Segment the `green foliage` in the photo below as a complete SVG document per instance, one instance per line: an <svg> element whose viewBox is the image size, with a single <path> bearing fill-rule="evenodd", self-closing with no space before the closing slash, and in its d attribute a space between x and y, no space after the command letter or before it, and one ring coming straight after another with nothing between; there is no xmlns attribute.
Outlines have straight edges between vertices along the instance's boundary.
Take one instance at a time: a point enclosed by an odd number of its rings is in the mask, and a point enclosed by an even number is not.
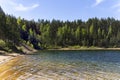
<svg viewBox="0 0 120 80"><path fill-rule="evenodd" d="M80 45L81 43L81 37L82 39L80 27L78 27L75 32L76 45ZM83 32L84 34L84 31Z"/></svg>
<svg viewBox="0 0 120 80"><path fill-rule="evenodd" d="M83 27L82 29L82 36L85 37L86 35L86 31Z"/></svg>
<svg viewBox="0 0 120 80"><path fill-rule="evenodd" d="M33 33L32 29L29 29L29 33L32 37Z"/></svg>
<svg viewBox="0 0 120 80"><path fill-rule="evenodd" d="M25 31L26 31L26 27L25 23L22 27L22 30Z"/></svg>
<svg viewBox="0 0 120 80"><path fill-rule="evenodd" d="M75 36L77 40L78 39L79 41L80 37L80 29L79 26L75 32Z"/></svg>
<svg viewBox="0 0 120 80"><path fill-rule="evenodd" d="M101 29L99 27L98 32L98 36L102 35L101 34Z"/></svg>
<svg viewBox="0 0 120 80"><path fill-rule="evenodd" d="M2 48L6 47L6 45L5 41L1 40L0 41L0 47L4 47Z"/></svg>
<svg viewBox="0 0 120 80"><path fill-rule="evenodd" d="M20 26L22 21L21 20L20 16L17 20L17 24Z"/></svg>
<svg viewBox="0 0 120 80"><path fill-rule="evenodd" d="M94 33L94 28L93 23L90 27L90 35L93 35Z"/></svg>
<svg viewBox="0 0 120 80"><path fill-rule="evenodd" d="M7 39L6 42L13 43L11 44L16 45L20 43L20 36L19 29L17 23L17 19L15 17L11 16L7 15L9 16L6 16L6 20L7 18L6 23L6 27L7 25L6 30L8 31L5 31L5 35Z"/></svg>
<svg viewBox="0 0 120 80"><path fill-rule="evenodd" d="M6 43L8 43L13 46L19 45L19 44L23 42L35 48L39 48L39 46L48 48L49 47L65 47L78 45L79 46L84 46L88 47L92 46L103 47L120 47L120 21L116 20L112 18L102 19L95 18L89 19L85 22L81 20L69 21L52 20L53 21L43 20L38 20L38 22L33 21L35 20L29 21L25 20L20 18L20 16L18 19L13 16L9 15L5 15L3 11L1 12L0 13L0 46L5 46Z"/></svg>
<svg viewBox="0 0 120 80"><path fill-rule="evenodd" d="M5 34L4 33L6 30L5 31L6 27L6 22L5 24L6 20L4 12L0 12L0 39L4 39L5 38Z"/></svg>
<svg viewBox="0 0 120 80"><path fill-rule="evenodd" d="M41 25L41 28L40 29L42 34L41 35L41 41L42 39L43 46L50 45L50 41L49 43L50 39L49 35L51 35L49 33L50 29L50 25L46 24L47 25Z"/></svg>
<svg viewBox="0 0 120 80"><path fill-rule="evenodd" d="M58 38L57 42L60 43L61 40L62 42L63 36L63 30L60 26L60 28L58 28L57 35L57 40Z"/></svg>
<svg viewBox="0 0 120 80"><path fill-rule="evenodd" d="M104 47L108 47L112 46L117 45L120 39L119 39L117 31L118 33L120 29L119 30L120 22L116 21L115 20L115 19L110 18L106 19L102 19L94 18L93 19L89 19L87 22L77 21L71 21L73 22L67 21L64 22L60 21L54 20L50 23L49 21L44 21L39 24L42 24L41 29L42 36L41 34L43 44L47 45L45 46L49 46L53 45L52 46L56 45L57 42L57 46L61 46L64 47L77 45L82 46L89 46L87 47L93 46ZM46 25L46 24L49 25L49 29ZM117 27L119 29L117 29L113 27ZM116 42L115 40L116 38Z"/></svg>
<svg viewBox="0 0 120 80"><path fill-rule="evenodd" d="M110 24L108 32L108 36L110 36L112 33L112 26Z"/></svg>

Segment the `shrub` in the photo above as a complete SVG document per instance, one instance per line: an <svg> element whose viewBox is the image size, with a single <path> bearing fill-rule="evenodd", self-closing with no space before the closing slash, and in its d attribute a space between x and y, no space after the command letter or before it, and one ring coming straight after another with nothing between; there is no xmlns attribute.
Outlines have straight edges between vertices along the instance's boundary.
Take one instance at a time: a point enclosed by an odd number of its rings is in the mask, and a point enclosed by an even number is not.
<svg viewBox="0 0 120 80"><path fill-rule="evenodd" d="M2 48L6 47L6 45L5 41L1 40L0 41L0 47L4 47Z"/></svg>

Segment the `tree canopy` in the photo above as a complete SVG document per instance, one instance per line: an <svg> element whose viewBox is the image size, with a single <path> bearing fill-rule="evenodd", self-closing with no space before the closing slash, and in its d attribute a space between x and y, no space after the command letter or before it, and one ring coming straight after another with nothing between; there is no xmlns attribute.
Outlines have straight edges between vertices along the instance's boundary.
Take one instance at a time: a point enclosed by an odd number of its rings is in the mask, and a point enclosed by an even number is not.
<svg viewBox="0 0 120 80"><path fill-rule="evenodd" d="M52 21L40 19L37 21L32 20L30 21L24 19L18 18L15 17L10 15L6 15L0 7L0 40L2 40L6 42L6 43L10 43L13 45L19 45L20 43L24 43L29 45L36 49L47 48L57 46L65 47L69 46L73 46L77 45L80 46L84 46L91 47L89 46L104 47L120 47L120 21L113 18L100 18L102 19L94 18L89 19L86 21L79 20L69 21L62 21L53 19Z"/></svg>

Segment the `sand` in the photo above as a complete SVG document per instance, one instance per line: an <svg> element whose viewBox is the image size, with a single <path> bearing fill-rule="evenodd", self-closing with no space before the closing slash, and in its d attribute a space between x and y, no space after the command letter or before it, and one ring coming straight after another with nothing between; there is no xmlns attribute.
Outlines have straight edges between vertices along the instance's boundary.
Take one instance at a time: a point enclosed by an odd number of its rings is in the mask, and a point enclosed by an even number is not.
<svg viewBox="0 0 120 80"><path fill-rule="evenodd" d="M15 57L11 56L8 56L0 55L0 64L2 64L12 59L13 58Z"/></svg>
<svg viewBox="0 0 120 80"><path fill-rule="evenodd" d="M47 49L50 50L82 50L80 51L85 50L91 50L89 51L94 50L98 50L103 51L107 50L114 51L120 51L120 48L59 48L57 49Z"/></svg>

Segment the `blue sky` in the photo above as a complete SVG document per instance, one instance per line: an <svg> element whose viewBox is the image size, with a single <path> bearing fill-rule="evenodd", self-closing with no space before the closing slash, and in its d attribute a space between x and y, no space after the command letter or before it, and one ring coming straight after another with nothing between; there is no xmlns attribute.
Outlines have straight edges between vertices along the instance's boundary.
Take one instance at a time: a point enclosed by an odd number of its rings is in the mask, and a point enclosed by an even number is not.
<svg viewBox="0 0 120 80"><path fill-rule="evenodd" d="M81 19L86 21L89 18L97 17L100 18L114 17L116 19L120 19L120 0L0 0L0 4L3 9L4 10L6 14L10 14L15 16L17 17L21 16L21 17L29 20L34 19L36 20L41 19L46 19L50 20L55 19L64 20L69 20L71 21L77 19Z"/></svg>

